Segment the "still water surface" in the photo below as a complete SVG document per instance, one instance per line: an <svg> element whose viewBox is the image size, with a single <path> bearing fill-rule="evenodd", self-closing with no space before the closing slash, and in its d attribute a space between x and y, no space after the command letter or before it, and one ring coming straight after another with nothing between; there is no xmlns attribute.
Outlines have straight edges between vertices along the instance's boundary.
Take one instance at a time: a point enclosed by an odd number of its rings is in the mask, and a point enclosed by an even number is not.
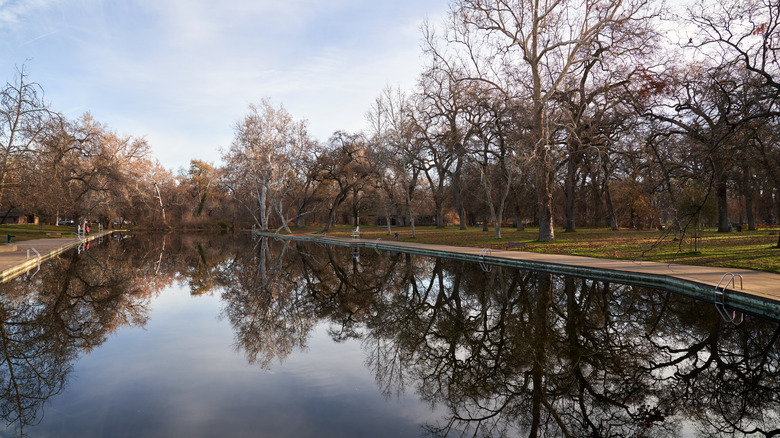
<svg viewBox="0 0 780 438"><path fill-rule="evenodd" d="M779 323L748 316L739 327L723 321L713 306L663 291L507 268L411 255L287 242L192 235L140 235L97 245L46 264L39 273L0 285L0 413L7 427L0 436L188 437L233 436L305 437L460 436L759 436L778 432L780 400Z"/></svg>

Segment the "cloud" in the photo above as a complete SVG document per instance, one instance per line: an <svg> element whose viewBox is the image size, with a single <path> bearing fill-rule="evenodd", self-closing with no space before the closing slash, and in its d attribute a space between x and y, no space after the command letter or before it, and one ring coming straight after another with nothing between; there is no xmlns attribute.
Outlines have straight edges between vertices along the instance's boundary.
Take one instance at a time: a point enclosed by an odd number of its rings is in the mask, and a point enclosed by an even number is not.
<svg viewBox="0 0 780 438"><path fill-rule="evenodd" d="M230 144L233 123L245 113L248 104L268 96L277 104L284 104L295 118L308 118L313 133L323 140L337 129L358 130L365 125L364 113L386 84L412 87L420 66L419 27L428 14L435 16L446 9L447 0L377 2L366 0L301 0L269 1L241 0L226 2L199 0L113 0L0 2L0 26L6 27L5 55L0 55L0 64L6 74L13 74L10 66L32 58L30 65L35 80L42 84L55 108L87 108L98 119L122 133L146 137L165 166L175 168L186 164L191 157L215 161L216 147Z"/></svg>
<svg viewBox="0 0 780 438"><path fill-rule="evenodd" d="M50 6L55 1L49 0L0 0L0 27L14 26L19 24L28 16L35 12Z"/></svg>

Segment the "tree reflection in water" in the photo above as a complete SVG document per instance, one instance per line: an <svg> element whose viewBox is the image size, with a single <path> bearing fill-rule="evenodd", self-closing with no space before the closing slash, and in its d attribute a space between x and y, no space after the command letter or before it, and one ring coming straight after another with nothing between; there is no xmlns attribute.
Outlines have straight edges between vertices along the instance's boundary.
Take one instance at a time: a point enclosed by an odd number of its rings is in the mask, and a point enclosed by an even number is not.
<svg viewBox="0 0 780 438"><path fill-rule="evenodd" d="M347 249L319 245L261 240L222 274L227 316L235 328L238 347L245 351L249 361L266 367L275 359L282 360L294 350L304 349L311 330L319 321L328 321L333 340L361 339L367 363L383 393L389 397L412 390L429 403L446 407L450 414L443 423L426 426L430 435L517 436L677 436L691 429L705 435L753 434L770 435L778 433L779 392L778 323L751 317L738 327L723 322L709 305L670 293L632 286L498 267L484 273L477 264L361 249L358 258Z"/></svg>
<svg viewBox="0 0 780 438"><path fill-rule="evenodd" d="M265 368L304 348L317 325L327 323L333 341L360 340L366 363L384 396L391 398L410 392L448 412L440 422L425 426L431 436L675 436L694 433L710 436L778 434L779 384L778 323L749 317L738 327L723 322L711 306L667 292L495 266L485 273L478 264L361 249L358 258L347 248L279 241L167 235L112 241L79 255L75 253L54 260L30 280L20 278L1 287L0 312L0 416L19 433L41 420L43 403L62 391L76 358L102 344L109 334L123 326L146 324L150 303L162 289L176 282L187 285L192 295L219 293L224 301L223 316L233 326L235 345L252 364Z"/></svg>
<svg viewBox="0 0 780 438"><path fill-rule="evenodd" d="M149 311L149 303L160 290L180 278L181 272L189 284L201 284L204 270L199 268L197 255L188 249L193 246L191 239L177 237L166 247L167 236L142 235L128 240L116 237L85 251L73 251L47 262L36 276L22 276L0 286L0 414L8 427L13 427L18 435L23 436L27 427L42 420L44 403L63 390L73 364L77 358L105 342L107 336L123 326L145 325ZM220 256L226 246L221 245L219 251Z"/></svg>

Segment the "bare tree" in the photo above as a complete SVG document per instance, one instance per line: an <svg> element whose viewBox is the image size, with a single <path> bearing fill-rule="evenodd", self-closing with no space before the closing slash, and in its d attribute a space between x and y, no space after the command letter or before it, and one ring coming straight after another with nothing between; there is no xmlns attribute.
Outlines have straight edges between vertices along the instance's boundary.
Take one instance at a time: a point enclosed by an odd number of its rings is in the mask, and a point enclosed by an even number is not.
<svg viewBox="0 0 780 438"><path fill-rule="evenodd" d="M419 80L420 85L419 96L416 100L414 115L424 160L421 164L432 193L436 212L436 226L444 227L443 212L448 180L454 196L455 207L459 215L460 229L466 229L466 221L464 205L463 171L467 156L467 150L464 143L466 138L470 135L465 117L470 104L467 93L468 84L458 80L461 75L451 70L451 66L442 60L434 58L431 66L424 71ZM434 42L429 40L434 37L428 34L429 45L433 46Z"/></svg>
<svg viewBox="0 0 780 438"><path fill-rule="evenodd" d="M382 158L383 169L377 169L383 173L380 179L380 184L384 184L391 180L395 182L394 186L402 192L404 210L408 215L412 233L412 237L416 237L415 222L415 199L423 164L421 141L417 140L417 126L412 115L413 107L408 97L399 89L386 88L376 101L373 111L368 115L375 129L374 138L380 151L378 156ZM392 196L389 186L384 191Z"/></svg>
<svg viewBox="0 0 780 438"><path fill-rule="evenodd" d="M700 0L688 9L689 20L696 26L697 33L689 39L687 45L701 49L704 53L718 60L739 61L750 74L761 78L762 85L774 90L771 103L776 112L780 111L778 98L780 93L780 31L780 4L772 0L728 0L713 4Z"/></svg>
<svg viewBox="0 0 780 438"><path fill-rule="evenodd" d="M688 39L687 45L699 49L701 53L713 59L718 63L740 63L747 73L743 79L751 78L758 83L753 85L757 99L751 113L746 118L749 125L756 123L767 123L774 124L780 115L780 4L773 0L729 0L713 4L700 0L688 9L688 18L696 27L696 33ZM761 161L765 166L764 171L771 175L775 175L774 179L779 180L777 168L771 165L773 161L770 157L779 153L777 142L764 138L751 143L758 145L758 153L763 157ZM780 201L776 207L780 215ZM777 244L780 249L780 237Z"/></svg>
<svg viewBox="0 0 780 438"><path fill-rule="evenodd" d="M47 122L53 115L49 110L43 99L43 89L38 83L28 81L24 65L17 71L14 83L6 83L5 87L0 91L0 205L4 201L3 197L8 188L7 183L14 173L29 162L30 156L36 152L36 146L47 126Z"/></svg>
<svg viewBox="0 0 780 438"><path fill-rule="evenodd" d="M593 57L593 44L607 28L617 28L647 17L639 15L647 5L647 0L626 1L614 0L595 2L584 0L460 0L455 3L450 23L449 41L462 48L459 60L469 71L469 79L488 83L510 96L523 96L531 102L530 127L536 140L533 146L531 166L535 176L539 223L539 241L554 241L553 220L553 182L558 154L550 134L548 103L554 94L560 91L563 83L574 74L580 65Z"/></svg>
<svg viewBox="0 0 780 438"><path fill-rule="evenodd" d="M259 105L251 104L247 115L235 127L236 135L231 147L223 156L225 163L225 183L233 197L245 207L261 230L268 231L271 212L276 212L281 222L280 227L290 232L287 224L306 211L291 215L287 209L287 203L291 194L295 189L296 176L301 161L310 151L313 143L307 134L306 121L295 121L283 106L276 108L272 106L269 99L263 99Z"/></svg>
<svg viewBox="0 0 780 438"><path fill-rule="evenodd" d="M520 149L514 143L522 141L522 134L516 129L517 125L513 123L512 112L520 112L506 96L485 87L474 87L472 98L474 102L468 117L472 134L467 141L470 151L470 158L478 167L480 174L480 181L484 191L484 198L490 212L496 238L501 238L501 229L506 203L518 166L514 152Z"/></svg>
<svg viewBox="0 0 780 438"><path fill-rule="evenodd" d="M66 197L75 215L82 220L99 213L104 216L118 205L128 206L143 193L143 198L148 200L155 199L153 183L146 178L147 163L152 164L149 158L149 146L145 139L119 135L95 120L88 112L77 123L64 125L58 133L59 138L54 141L47 141L46 153L57 160L51 169L53 175L58 176L63 186L67 190Z"/></svg>
<svg viewBox="0 0 780 438"><path fill-rule="evenodd" d="M322 232L328 232L335 219L336 210L347 198L350 193L360 192L371 176L376 174L375 168L378 164L374 160L365 138L362 134L350 134L339 130L330 138L328 148L319 157L317 181L327 186L333 186L333 193L329 203L328 216Z"/></svg>

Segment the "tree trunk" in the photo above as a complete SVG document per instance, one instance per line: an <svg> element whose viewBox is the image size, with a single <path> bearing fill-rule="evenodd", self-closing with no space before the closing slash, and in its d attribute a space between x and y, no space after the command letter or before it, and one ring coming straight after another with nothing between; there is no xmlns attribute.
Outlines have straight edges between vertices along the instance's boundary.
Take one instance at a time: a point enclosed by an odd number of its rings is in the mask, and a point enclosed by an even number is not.
<svg viewBox="0 0 780 438"><path fill-rule="evenodd" d="M575 160L575 156L576 152L572 152L568 158L567 168L567 172L565 180L565 201L565 232L572 232L576 231L575 224L575 196L577 164Z"/></svg>
<svg viewBox="0 0 780 438"><path fill-rule="evenodd" d="M325 233L329 232L329 229L334 219L335 215L336 205L334 200L334 205L330 210L326 222L322 231Z"/></svg>
<svg viewBox="0 0 780 438"><path fill-rule="evenodd" d="M538 241L555 241L553 225L552 196L550 184L550 172L545 168L538 169L537 183L538 185L536 189L537 193L539 229ZM546 167L545 163L540 163L540 167Z"/></svg>
<svg viewBox="0 0 780 438"><path fill-rule="evenodd" d="M336 210L346 197L347 189L343 189L335 198L332 206L329 211L328 217L322 231L323 233L327 233L335 217L335 212Z"/></svg>
<svg viewBox="0 0 780 438"><path fill-rule="evenodd" d="M282 224L282 228L289 234L292 234L291 229L290 231L289 224L290 220L284 215L282 208L282 200L280 199L274 203L274 206ZM279 229L275 230L278 232Z"/></svg>
<svg viewBox="0 0 780 438"><path fill-rule="evenodd" d="M516 213L515 216L516 231L524 231L524 226L520 217L519 214Z"/></svg>
<svg viewBox="0 0 780 438"><path fill-rule="evenodd" d="M267 193L267 189L264 183L261 188L261 192L259 200L260 216L260 223L261 231L268 231L268 222L266 214Z"/></svg>
<svg viewBox="0 0 780 438"><path fill-rule="evenodd" d="M462 162L463 160L459 157L455 172L453 174L453 185L455 198L456 208L458 212L459 216L459 230L467 230L467 219L465 209L463 205L460 176L461 174Z"/></svg>
<svg viewBox="0 0 780 438"><path fill-rule="evenodd" d="M729 226L727 188L727 178L724 172L719 175L716 188L717 194L718 225L718 233L730 232Z"/></svg>
<svg viewBox="0 0 780 438"><path fill-rule="evenodd" d="M436 215L435 218L436 224L435 224L437 228L442 228L444 227L443 216L443 204L442 200L438 197L436 197L435 200Z"/></svg>
<svg viewBox="0 0 780 438"><path fill-rule="evenodd" d="M550 163L549 136L546 127L546 108L541 96L541 80L537 64L532 64L533 78L533 97L534 103L533 126L537 143L534 160L536 191L537 196L539 228L538 241L555 241L553 225L552 194L551 182L553 174Z"/></svg>
<svg viewBox="0 0 780 438"><path fill-rule="evenodd" d="M391 223L391 218L389 212L386 211L385 217L386 221L387 235L391 235L392 234Z"/></svg>
<svg viewBox="0 0 780 438"><path fill-rule="evenodd" d="M752 193L745 193L745 209L748 226L749 231L756 231L756 226Z"/></svg>
<svg viewBox="0 0 780 438"><path fill-rule="evenodd" d="M612 231L617 231L619 228L617 222L613 204L611 198L609 187L605 181L604 188L604 197L607 213L607 217L608 225Z"/></svg>
<svg viewBox="0 0 780 438"><path fill-rule="evenodd" d="M358 199L359 192L356 187L353 187L352 194L352 221L354 226L360 226L359 219L359 197Z"/></svg>
<svg viewBox="0 0 780 438"><path fill-rule="evenodd" d="M156 198L158 199L161 211L162 219L163 223L167 229L168 225L166 217L165 210L160 191L157 183L155 181L154 186L156 193Z"/></svg>
<svg viewBox="0 0 780 438"><path fill-rule="evenodd" d="M482 174L483 187L485 191L486 200L494 226L495 236L497 239L501 238L500 230L502 209L503 205L503 199L502 201L502 205L499 209L498 216L497 213L492 196L493 188L489 178L483 167L481 170ZM487 231L487 219L483 226L483 231Z"/></svg>
<svg viewBox="0 0 780 438"><path fill-rule="evenodd" d="M777 222L780 223L780 196L776 196L776 208ZM780 233L778 233L779 238L778 236L777 248L780 248Z"/></svg>

